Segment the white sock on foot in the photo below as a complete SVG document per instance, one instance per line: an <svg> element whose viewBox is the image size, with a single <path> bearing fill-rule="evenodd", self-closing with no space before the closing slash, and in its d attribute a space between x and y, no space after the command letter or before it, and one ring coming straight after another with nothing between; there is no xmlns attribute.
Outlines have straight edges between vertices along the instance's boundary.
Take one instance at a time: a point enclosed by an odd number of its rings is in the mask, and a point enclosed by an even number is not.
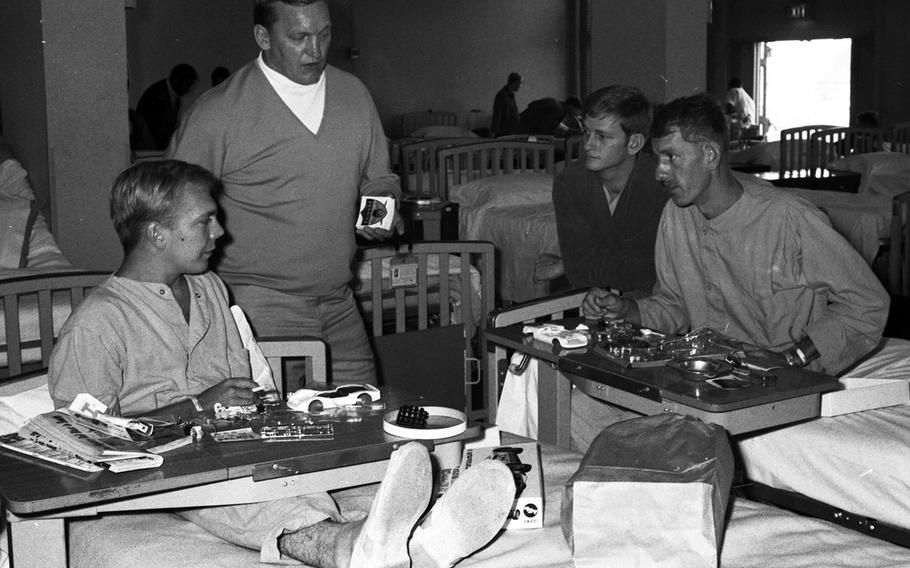
<svg viewBox="0 0 910 568"><path fill-rule="evenodd" d="M496 460L484 460L465 471L436 503L428 516L415 531L409 547L413 568L432 568L449 567L488 543L503 528L515 498L516 487L511 470L503 462Z"/></svg>
<svg viewBox="0 0 910 568"><path fill-rule="evenodd" d="M355 542L350 563L350 568L410 568L407 543L414 526L426 510L432 491L432 468L428 451L425 446L415 442L410 442L392 453L387 471L373 500L369 514Z"/></svg>

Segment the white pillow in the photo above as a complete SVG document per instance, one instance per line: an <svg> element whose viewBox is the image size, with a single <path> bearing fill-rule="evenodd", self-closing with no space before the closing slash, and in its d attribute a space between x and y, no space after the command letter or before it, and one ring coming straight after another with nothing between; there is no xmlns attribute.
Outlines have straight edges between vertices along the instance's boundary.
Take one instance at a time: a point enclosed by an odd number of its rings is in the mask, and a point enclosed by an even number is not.
<svg viewBox="0 0 910 568"><path fill-rule="evenodd" d="M552 202L553 175L541 173L520 173L508 175L494 176L477 179L452 187L449 192L449 199L463 206L487 206L494 207L543 204Z"/></svg>
<svg viewBox="0 0 910 568"><path fill-rule="evenodd" d="M0 194L9 197L15 197L27 200L34 200L35 196L27 178L27 173L17 160L11 158L4 161L0 162Z"/></svg>
<svg viewBox="0 0 910 568"><path fill-rule="evenodd" d="M893 173L910 171L910 155L898 152L881 152L862 153L837 159L829 164L829 169L844 170L859 173L865 176L875 173Z"/></svg>
<svg viewBox="0 0 910 568"><path fill-rule="evenodd" d="M72 266L61 251L42 214L38 212L31 230L29 241L26 267L31 268L71 268Z"/></svg>
<svg viewBox="0 0 910 568"><path fill-rule="evenodd" d="M54 405L50 395L45 375L44 384L16 394L0 397L0 434L5 434L15 432L30 418L54 410Z"/></svg>

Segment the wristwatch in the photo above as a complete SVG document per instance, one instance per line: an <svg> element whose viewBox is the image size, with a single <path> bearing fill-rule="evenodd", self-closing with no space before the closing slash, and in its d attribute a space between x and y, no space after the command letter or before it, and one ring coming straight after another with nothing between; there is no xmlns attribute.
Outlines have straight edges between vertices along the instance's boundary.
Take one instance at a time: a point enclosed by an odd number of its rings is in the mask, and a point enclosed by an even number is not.
<svg viewBox="0 0 910 568"><path fill-rule="evenodd" d="M796 352L795 348L791 348L784 351L783 354L785 358L788 365L792 367L803 367L804 365L799 357Z"/></svg>
<svg viewBox="0 0 910 568"><path fill-rule="evenodd" d="M812 361L819 357L820 355L813 341L809 336L805 336L792 347L784 352L785 357L788 365L798 367L805 367Z"/></svg>

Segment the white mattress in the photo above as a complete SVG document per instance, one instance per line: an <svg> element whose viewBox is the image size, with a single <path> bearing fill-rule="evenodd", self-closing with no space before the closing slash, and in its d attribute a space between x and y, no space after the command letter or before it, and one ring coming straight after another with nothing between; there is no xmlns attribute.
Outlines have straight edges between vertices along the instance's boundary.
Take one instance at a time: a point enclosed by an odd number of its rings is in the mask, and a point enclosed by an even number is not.
<svg viewBox="0 0 910 568"><path fill-rule="evenodd" d="M554 208L551 202L553 176L549 174L514 174L484 178L456 186L450 191L450 198L459 204L459 235L461 239L490 241L494 244L497 254L497 294L500 299L515 302L523 302L549 295L548 284L534 281L534 268L542 254L560 255Z"/></svg>
<svg viewBox="0 0 910 568"><path fill-rule="evenodd" d="M726 568L772 567L777 568L866 568L870 566L893 568L910 566L910 550L878 540L824 521L802 517L770 506L739 499L733 499L722 551L722 565ZM71 523L71 566L101 568L108 566L228 567L265 566L258 562L258 553L226 544L176 516L164 513L109 516ZM551 568L572 566L571 552L562 535L559 519L563 485L579 465L581 454L547 448L542 448L545 494L545 523L542 529L504 531L489 545L457 565L466 568Z"/></svg>
<svg viewBox="0 0 910 568"><path fill-rule="evenodd" d="M821 418L741 439L738 444L747 476L751 479L776 488L793 491L854 513L910 529L910 404ZM890 339L877 356L846 372L843 376L910 380L910 342Z"/></svg>

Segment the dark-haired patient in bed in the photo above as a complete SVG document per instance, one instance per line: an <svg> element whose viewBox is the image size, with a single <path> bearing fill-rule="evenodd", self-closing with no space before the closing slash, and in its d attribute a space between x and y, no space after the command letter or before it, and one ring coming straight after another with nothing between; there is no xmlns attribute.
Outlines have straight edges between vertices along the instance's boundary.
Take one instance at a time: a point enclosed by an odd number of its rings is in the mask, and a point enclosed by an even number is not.
<svg viewBox="0 0 910 568"><path fill-rule="evenodd" d="M223 282L207 268L218 238L225 234L217 219L217 208L212 194L221 184L204 168L175 160L138 163L122 173L111 188L111 214L126 257L117 272L90 294L63 326L51 359L48 385L56 406L68 406L78 394L88 392L120 414L179 418L213 414L216 402L229 406L255 404L249 361L230 311ZM235 544L259 550L262 562L277 562L285 556L319 567L368 567L451 566L491 540L503 526L511 506L514 486L510 470L499 461L472 468L455 482L422 521L432 493L432 469L427 448L412 442L395 451L365 519L361 510L353 522L326 492L243 505L181 510L178 514L213 534Z"/></svg>
<svg viewBox="0 0 910 568"><path fill-rule="evenodd" d="M591 318L619 318L667 333L679 333L706 326L754 347L754 351L783 365L808 367L835 375L877 347L888 315L889 297L877 278L857 251L833 229L825 215L809 202L766 184L735 177L728 165L726 130L723 113L716 100L705 94L677 99L658 108L652 129L653 147L659 159L657 178L669 189L671 202L666 206L658 233L655 254L657 282L652 295L636 300L617 296L601 288L592 290L583 301L583 311Z"/></svg>

